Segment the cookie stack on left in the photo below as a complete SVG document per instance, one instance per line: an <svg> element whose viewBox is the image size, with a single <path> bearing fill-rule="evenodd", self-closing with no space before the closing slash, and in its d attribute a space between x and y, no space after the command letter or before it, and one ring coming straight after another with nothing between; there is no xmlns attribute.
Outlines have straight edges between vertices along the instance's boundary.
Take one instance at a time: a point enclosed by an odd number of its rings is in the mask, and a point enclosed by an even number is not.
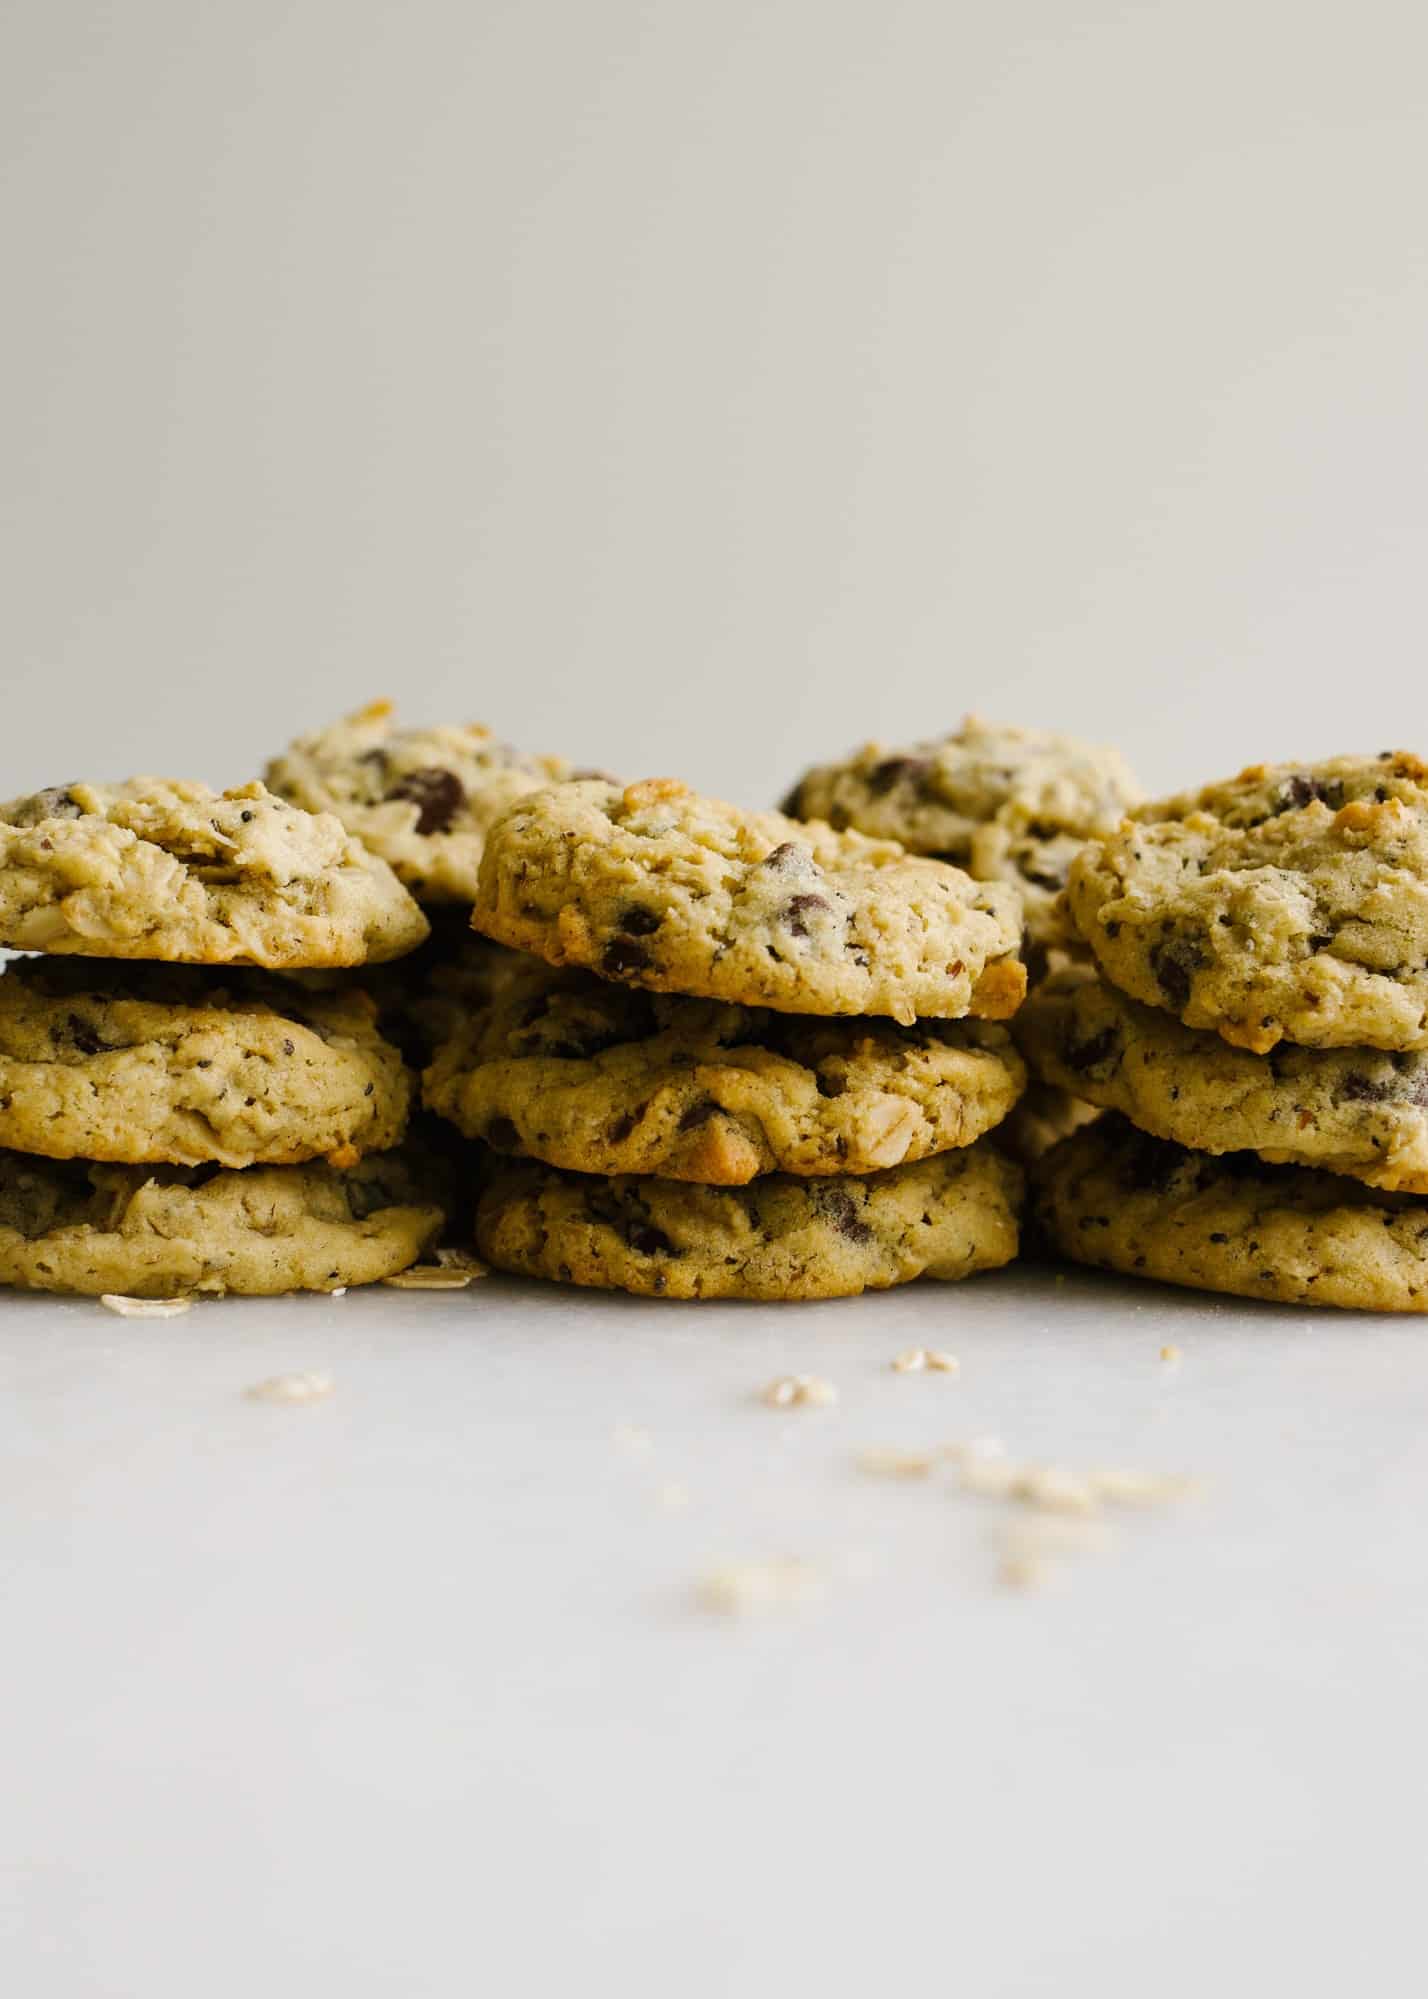
<svg viewBox="0 0 1428 1999"><path fill-rule="evenodd" d="M422 1255L444 1219L419 1167L400 1148L412 1095L409 1073L361 992L313 990L290 974L392 960L423 942L428 923L393 873L329 816L299 811L256 784L220 794L198 784L141 779L119 786L68 785L0 805L0 945L31 954L0 970L0 1282L34 1290L141 1296L331 1290L395 1274Z"/></svg>
<svg viewBox="0 0 1428 1999"><path fill-rule="evenodd" d="M558 1281L681 1298L830 1298L928 1275L950 1279L1006 1262L1016 1253L1019 1170L983 1137L1009 1112L1025 1083L1024 1069L1000 1021L1016 1009L1025 989L1019 896L889 843L725 805L665 779L623 787L595 779L557 785L520 799L487 831L472 921L484 935L527 956L494 997L447 1037L423 1079L427 1103L496 1154L477 1209L477 1249L497 1267Z"/></svg>

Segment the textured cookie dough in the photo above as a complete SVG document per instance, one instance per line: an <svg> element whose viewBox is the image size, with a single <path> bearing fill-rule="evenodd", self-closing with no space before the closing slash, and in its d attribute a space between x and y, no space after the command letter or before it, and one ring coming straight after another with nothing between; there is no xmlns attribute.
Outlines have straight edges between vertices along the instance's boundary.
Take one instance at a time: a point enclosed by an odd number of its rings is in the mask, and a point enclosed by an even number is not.
<svg viewBox="0 0 1428 1999"><path fill-rule="evenodd" d="M1069 973L1038 987L1016 1018L1015 1036L1035 1073L1104 1107L1121 1111L1141 1130L1211 1154L1251 1150L1270 1163L1309 1165L1357 1177L1375 1186L1428 1194L1428 1052L1393 1054L1371 1049L1309 1049L1282 1043L1265 1056L1234 1048L1212 1033L1187 1028L1167 1012L1141 1005L1089 973Z"/></svg>
<svg viewBox="0 0 1428 1999"><path fill-rule="evenodd" d="M15 959L0 972L0 1145L58 1158L238 1167L292 1163L326 1155L351 1166L362 1152L388 1150L403 1136L412 1081L399 1052L377 1032L374 1004L359 993L308 994L296 983L257 973L213 975L188 967L102 963L73 959Z"/></svg>
<svg viewBox="0 0 1428 1999"><path fill-rule="evenodd" d="M1066 895L1075 923L1113 984L1195 1027L1216 1029L1231 1044L1264 1053L1286 1039L1306 1046L1428 1050L1428 769L1412 755L1392 752L1301 766L1254 767L1227 783L1142 809L1137 822L1084 849L1072 865Z"/></svg>
<svg viewBox="0 0 1428 1999"><path fill-rule="evenodd" d="M1012 882L1023 895L1029 937L1036 946L1064 945L1072 935L1059 899L1071 860L1089 836L1111 832L1143 793L1120 752L1050 731L1023 729L968 717L956 732L899 751L871 743L844 761L813 768L798 782L783 808L796 819L813 819L899 842L911 851L954 861L979 880Z"/></svg>
<svg viewBox="0 0 1428 1999"><path fill-rule="evenodd" d="M477 929L505 944L647 988L807 1014L878 1014L910 1024L915 1018L1007 1017L1024 994L1019 897L1007 886L975 884L955 867L906 855L900 847L703 799L673 780L649 780L623 790L600 782L574 783L540 792L517 804L488 835L473 921Z"/></svg>
<svg viewBox="0 0 1428 1999"><path fill-rule="evenodd" d="M970 1143L1009 1113L1025 1082L1025 1071L1004 1028L973 1021L927 1022L906 1029L887 1021L814 1019L609 985L588 973L537 966L511 978L488 1011L468 1021L440 1050L423 1080L426 1105L499 1152L530 1155L555 1166L604 1175L633 1173L736 1186L773 1171L807 1175L872 1172Z"/></svg>
<svg viewBox="0 0 1428 1999"><path fill-rule="evenodd" d="M370 854L330 815L311 815L273 796L257 783L219 794L200 784L141 778L119 786L67 785L0 805L0 944L27 951L213 964L252 963L272 969L349 965L398 956L422 942L429 928L420 910L383 861Z"/></svg>
<svg viewBox="0 0 1428 1999"><path fill-rule="evenodd" d="M1428 1204L1418 1197L1370 1189L1359 1181L1308 1168L1269 1166L1245 1152L1215 1158L1145 1135L1117 1116L1107 1116L1060 1144L1042 1160L1033 1177L1036 1224L1042 1236L1073 1261L1182 1286L1283 1302L1390 1311L1428 1311Z"/></svg>
<svg viewBox="0 0 1428 1999"><path fill-rule="evenodd" d="M734 1190L636 1176L605 1180L522 1161L494 1165L478 1206L476 1238L480 1255L501 1269L560 1282L676 1298L789 1300L831 1298L899 1285L924 1275L950 1281L1010 1262L1017 1252L1021 1174L1016 1166L985 1142L864 1178L802 1179L774 1174Z"/></svg>
<svg viewBox="0 0 1428 1999"><path fill-rule="evenodd" d="M435 1238L445 1217L401 1153L373 1155L345 1172L323 1162L237 1171L219 1168L144 1167L40 1159L14 1151L0 1153L0 1284L46 1292L164 1297L194 1292L269 1295L299 1290L326 1291L375 1281L413 1264Z"/></svg>
<svg viewBox="0 0 1428 1999"><path fill-rule="evenodd" d="M993 1142L1028 1167L1063 1139L1100 1116L1100 1109L1085 1099L1033 1076L1026 1090L1004 1122L995 1129Z"/></svg>
<svg viewBox="0 0 1428 1999"><path fill-rule="evenodd" d="M385 859L421 902L472 904L486 832L520 795L568 778L571 769L562 757L529 755L500 742L488 728L475 724L398 728L390 701L378 701L321 731L299 739L270 763L264 776L273 791L310 811L332 813L372 851Z"/></svg>

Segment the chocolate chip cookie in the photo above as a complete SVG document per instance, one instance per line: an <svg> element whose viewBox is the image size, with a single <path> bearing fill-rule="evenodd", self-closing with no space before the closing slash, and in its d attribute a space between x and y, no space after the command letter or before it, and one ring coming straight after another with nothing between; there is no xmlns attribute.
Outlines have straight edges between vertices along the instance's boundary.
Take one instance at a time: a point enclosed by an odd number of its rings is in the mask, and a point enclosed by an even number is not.
<svg viewBox="0 0 1428 1999"><path fill-rule="evenodd" d="M324 730L299 739L270 763L264 777L273 791L311 811L332 813L372 851L383 858L422 903L471 905L486 833L491 825L520 795L569 777L571 768L561 757L526 754L499 741L488 728L474 724L399 729L390 701L378 701Z"/></svg>
<svg viewBox="0 0 1428 1999"><path fill-rule="evenodd" d="M294 982L250 972L216 977L186 966L115 965L72 959L14 959L0 974L0 1145L59 1158L237 1167L296 1162L327 1155L350 1166L362 1152L388 1150L402 1138L411 1096L411 1077L399 1053L377 1030L374 1005L359 992L310 995Z"/></svg>
<svg viewBox="0 0 1428 1999"><path fill-rule="evenodd" d="M912 851L954 861L979 880L1012 882L1023 894L1029 939L1040 947L1065 945L1072 935L1059 899L1071 860L1088 836L1112 831L1143 792L1119 752L1054 732L991 724L970 716L956 732L897 751L872 743L845 760L811 769L797 784L783 807L790 815L897 841Z"/></svg>
<svg viewBox="0 0 1428 1999"><path fill-rule="evenodd" d="M1169 1013L1137 1003L1088 972L1069 972L1038 987L1016 1018L1016 1038L1035 1073L1097 1104L1121 1111L1139 1128L1191 1148L1213 1153L1253 1151L1268 1162L1309 1165L1363 1179L1374 1186L1428 1194L1428 1052L1392 1053L1369 1049L1309 1049L1282 1043L1265 1057L1233 1047L1211 1032L1187 1028Z"/></svg>
<svg viewBox="0 0 1428 1999"><path fill-rule="evenodd" d="M733 1186L774 1171L807 1175L869 1172L969 1144L1008 1113L1024 1085L1025 1071L1004 1028L974 1021L928 1022L905 1028L888 1021L811 1018L622 988L585 973L538 965L512 976L489 1008L469 1020L440 1048L423 1081L426 1105L495 1149L585 1173L651 1175Z"/></svg>
<svg viewBox="0 0 1428 1999"><path fill-rule="evenodd" d="M1230 1044L1264 1054L1284 1039L1311 1047L1367 1047L1405 1051L1428 1050L1428 768L1405 752L1303 765L1255 766L1228 782L1140 809L1135 822L1084 849L1071 866L1067 894L1074 921L1110 980L1133 997L1171 1012L1192 1027L1216 1029Z"/></svg>
<svg viewBox="0 0 1428 1999"><path fill-rule="evenodd" d="M330 815L310 815L253 784L219 794L200 784L143 778L115 787L74 783L0 805L0 943L23 951L220 964L247 963L274 969L358 964L402 955L427 936L427 920L384 862L369 853Z"/></svg>
<svg viewBox="0 0 1428 1999"><path fill-rule="evenodd" d="M805 1014L886 1014L909 1025L916 1017L1006 1017L1025 991L1025 970L1016 955L1021 933L1019 898L1007 885L975 883L949 864L909 856L898 846L701 798L673 780L650 780L624 789L600 782L573 783L530 795L490 829L472 921L484 934L557 963L585 966L604 978L655 989Z"/></svg>
<svg viewBox="0 0 1428 1999"><path fill-rule="evenodd" d="M1308 1168L1267 1165L1251 1152L1212 1157L1144 1134L1118 1116L1106 1116L1053 1149L1033 1172L1034 1209L1038 1231L1073 1261L1187 1287L1282 1302L1387 1311L1428 1311L1428 1203L1414 1196L1371 1189L1359 1181Z"/></svg>
<svg viewBox="0 0 1428 1999"><path fill-rule="evenodd" d="M159 1297L195 1292L270 1295L299 1290L326 1291L375 1281L415 1262L436 1236L445 1217L418 1172L397 1152L370 1156L348 1171L320 1162L243 1170L91 1164L0 1151L0 1284L38 1291Z"/></svg>
<svg viewBox="0 0 1428 1999"><path fill-rule="evenodd" d="M773 1174L734 1190L636 1176L605 1180L527 1162L497 1163L479 1200L476 1237L480 1254L500 1269L561 1282L675 1298L790 1300L832 1298L904 1283L924 1275L950 1281L1007 1263L1016 1255L1021 1177L1017 1167L985 1142L863 1178L803 1179Z"/></svg>

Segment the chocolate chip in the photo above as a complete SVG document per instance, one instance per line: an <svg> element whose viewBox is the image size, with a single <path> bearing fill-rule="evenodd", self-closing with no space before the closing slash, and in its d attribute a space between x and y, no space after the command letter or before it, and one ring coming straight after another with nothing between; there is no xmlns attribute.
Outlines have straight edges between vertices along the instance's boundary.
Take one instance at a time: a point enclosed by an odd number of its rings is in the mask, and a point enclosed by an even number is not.
<svg viewBox="0 0 1428 1999"><path fill-rule="evenodd" d="M817 1190L817 1203L823 1214L839 1233L854 1242L863 1243L873 1239L873 1231L859 1216L857 1205L846 1189L835 1187L824 1187Z"/></svg>
<svg viewBox="0 0 1428 1999"><path fill-rule="evenodd" d="M913 784L925 777L932 768L931 759L902 756L887 759L875 765L869 774L869 787L875 796L882 796L899 784Z"/></svg>
<svg viewBox="0 0 1428 1999"><path fill-rule="evenodd" d="M1206 964L1207 958L1202 946L1192 939L1172 936L1158 944L1150 953L1150 967L1170 1006L1177 1012L1183 1009L1190 997L1193 974Z"/></svg>
<svg viewBox="0 0 1428 1999"><path fill-rule="evenodd" d="M68 1017L67 1027L70 1038L79 1052L87 1056L92 1056L107 1050L109 1046L89 1023L76 1013Z"/></svg>
<svg viewBox="0 0 1428 1999"><path fill-rule="evenodd" d="M619 928L627 935L636 937L650 935L659 929L662 919L661 914L638 904L632 904L623 909L619 918Z"/></svg>
<svg viewBox="0 0 1428 1999"><path fill-rule="evenodd" d="M761 865L777 873L801 872L812 863L809 851L795 842L789 841L781 844L771 851Z"/></svg>
<svg viewBox="0 0 1428 1999"><path fill-rule="evenodd" d="M631 1220L625 1227L625 1239L632 1249L643 1256L670 1255L679 1254L669 1237L662 1230L651 1224Z"/></svg>
<svg viewBox="0 0 1428 1999"><path fill-rule="evenodd" d="M618 977L647 968L652 962L652 955L646 947L630 938L620 936L611 940L602 954L601 969L607 976Z"/></svg>
<svg viewBox="0 0 1428 1999"><path fill-rule="evenodd" d="M809 893L802 893L792 897L784 906L781 915L792 935L806 939L810 934L807 918L812 912L829 910L832 906L824 897Z"/></svg>
<svg viewBox="0 0 1428 1999"><path fill-rule="evenodd" d="M283 1054L290 1057L295 1054L295 1044L291 1039L285 1037L281 1044Z"/></svg>
<svg viewBox="0 0 1428 1999"><path fill-rule="evenodd" d="M718 1113L719 1107L713 1098L705 1097L692 1104L683 1112L678 1121L678 1130L684 1132L696 1129L702 1126Z"/></svg>
<svg viewBox="0 0 1428 1999"><path fill-rule="evenodd" d="M441 767L424 767L405 775L387 795L389 800L404 800L418 806L417 834L426 835L447 831L465 800L465 790L455 774Z"/></svg>
<svg viewBox="0 0 1428 1999"><path fill-rule="evenodd" d="M505 1153L521 1150L518 1128L509 1117L498 1115L490 1120L484 1129L483 1135L487 1144L496 1150Z"/></svg>
<svg viewBox="0 0 1428 1999"><path fill-rule="evenodd" d="M607 1127L606 1135L609 1142L617 1144L622 1143L631 1136L639 1120L636 1114L624 1111L612 1119Z"/></svg>
<svg viewBox="0 0 1428 1999"><path fill-rule="evenodd" d="M77 818L83 815L83 809L73 800L69 786L56 786L43 789L28 801L26 810L17 819L16 824L35 825L51 819Z"/></svg>
<svg viewBox="0 0 1428 1999"><path fill-rule="evenodd" d="M1067 1065L1079 1073L1085 1073L1105 1062L1116 1051L1117 1035L1114 1028L1108 1027L1083 1041L1069 1036L1063 1043L1062 1053Z"/></svg>
<svg viewBox="0 0 1428 1999"><path fill-rule="evenodd" d="M1364 1072L1355 1070L1347 1073L1342 1084L1341 1096L1345 1100L1363 1102L1383 1102L1392 1099L1397 1093L1383 1083L1377 1082Z"/></svg>

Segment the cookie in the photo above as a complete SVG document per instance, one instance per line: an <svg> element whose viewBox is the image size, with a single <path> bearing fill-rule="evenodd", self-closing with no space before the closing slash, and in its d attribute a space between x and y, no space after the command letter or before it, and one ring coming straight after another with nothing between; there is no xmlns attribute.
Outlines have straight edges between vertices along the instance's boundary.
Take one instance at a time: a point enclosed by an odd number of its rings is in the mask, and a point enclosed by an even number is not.
<svg viewBox="0 0 1428 1999"><path fill-rule="evenodd" d="M268 1295L370 1283L413 1264L434 1239L445 1217L416 1170L397 1152L369 1157L345 1172L323 1162L249 1169L145 1167L41 1159L17 1152L0 1152L0 1283L37 1291L163 1297L193 1292Z"/></svg>
<svg viewBox="0 0 1428 1999"><path fill-rule="evenodd" d="M378 701L326 729L299 739L269 764L264 778L273 791L312 812L332 813L373 852L381 856L422 903L471 905L486 834L492 824L520 795L569 777L571 768L561 757L532 755L510 748L480 724L398 728L390 701Z"/></svg>
<svg viewBox="0 0 1428 1999"><path fill-rule="evenodd" d="M653 989L807 1014L877 1014L903 1021L974 1014L999 1019L1014 1011L1025 989L1025 970L1016 955L1021 928L1017 893L1006 886L977 884L948 864L907 855L895 845L703 799L673 780L649 780L623 790L602 782L573 783L532 794L490 829L472 921L484 934L557 963L585 966L605 978Z"/></svg>
<svg viewBox="0 0 1428 1999"><path fill-rule="evenodd" d="M649 993L537 964L512 976L489 1009L466 1022L439 1050L423 1082L425 1104L501 1153L530 1155L554 1166L603 1175L655 1174L672 1179L738 1186L769 1172L814 1175L871 1172L969 1144L1008 1113L1024 1086L1025 1071L1005 1029L975 1021L927 1022L906 1029L888 1021L820 1019Z"/></svg>
<svg viewBox="0 0 1428 1999"><path fill-rule="evenodd" d="M528 1162L497 1163L478 1204L476 1239L481 1256L503 1270L567 1283L676 1298L789 1300L831 1298L902 1284L924 1275L950 1281L1007 1263L1016 1255L1021 1175L1014 1164L984 1143L868 1176L811 1180L773 1174L732 1190L645 1177L595 1178Z"/></svg>
<svg viewBox="0 0 1428 1999"><path fill-rule="evenodd" d="M1230 782L1141 809L1135 822L1083 850L1072 865L1066 895L1077 927L1111 982L1141 1001L1169 1011L1192 1027L1214 1029L1233 1045L1265 1053L1284 1039L1311 1047L1367 1047L1407 1051L1428 1049L1428 768L1405 752L1303 765L1256 766Z"/></svg>
<svg viewBox="0 0 1428 1999"><path fill-rule="evenodd" d="M236 1167L291 1163L325 1155L351 1166L362 1152L388 1150L402 1138L411 1097L410 1075L398 1051L377 1032L374 1005L359 993L313 995L274 976L242 972L219 979L188 966L107 966L81 959L18 959L0 971L0 1145L58 1158Z"/></svg>
<svg viewBox="0 0 1428 1999"><path fill-rule="evenodd" d="M1270 1163L1306 1165L1356 1177L1376 1186L1428 1194L1428 1052L1393 1054L1371 1049L1308 1049L1283 1042L1265 1057L1232 1046L1213 1033L1187 1028L1166 1011L1144 1006L1089 974L1067 974L1036 989L1017 1017L1015 1035L1034 1073L1103 1107L1121 1111L1141 1130L1211 1154L1251 1150Z"/></svg>
<svg viewBox="0 0 1428 1999"><path fill-rule="evenodd" d="M332 816L307 814L254 784L219 794L198 783L141 778L119 786L68 785L0 805L0 943L20 950L212 964L250 963L273 969L357 964L399 956L424 940L429 927L420 910L384 862L368 853Z"/></svg>
<svg viewBox="0 0 1428 1999"><path fill-rule="evenodd" d="M1099 1108L1082 1097L1032 1076L1025 1092L1003 1123L996 1127L992 1142L1024 1165L1030 1166L1060 1141L1101 1115Z"/></svg>
<svg viewBox="0 0 1428 1999"><path fill-rule="evenodd" d="M1283 1302L1390 1311L1428 1311L1428 1202L1314 1169L1266 1165L1251 1152L1212 1157L1143 1134L1119 1116L1106 1116L1052 1150L1033 1175L1035 1224L1043 1237L1073 1261L1192 1288Z"/></svg>
<svg viewBox="0 0 1428 1999"><path fill-rule="evenodd" d="M848 759L811 769L794 788L783 809L791 815L898 841L911 851L954 861L979 880L1012 882L1023 896L1029 939L1038 946L1064 945L1072 935L1059 899L1071 860L1088 836L1111 832L1143 793L1121 753L1054 732L996 725L969 716L956 732L898 751L871 743Z"/></svg>

